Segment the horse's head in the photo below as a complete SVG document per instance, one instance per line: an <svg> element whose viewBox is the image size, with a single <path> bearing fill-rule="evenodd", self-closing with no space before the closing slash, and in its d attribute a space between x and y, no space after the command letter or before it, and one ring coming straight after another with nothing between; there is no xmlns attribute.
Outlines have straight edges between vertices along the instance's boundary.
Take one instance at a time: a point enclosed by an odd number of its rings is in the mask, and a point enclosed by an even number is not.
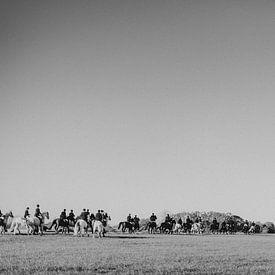
<svg viewBox="0 0 275 275"><path fill-rule="evenodd" d="M14 218L12 217L14 217L12 211L9 211L9 212L5 214L5 217L9 218L8 217Z"/></svg>
<svg viewBox="0 0 275 275"><path fill-rule="evenodd" d="M42 216L45 218L49 219L50 218L49 213L50 212L46 212L42 213Z"/></svg>

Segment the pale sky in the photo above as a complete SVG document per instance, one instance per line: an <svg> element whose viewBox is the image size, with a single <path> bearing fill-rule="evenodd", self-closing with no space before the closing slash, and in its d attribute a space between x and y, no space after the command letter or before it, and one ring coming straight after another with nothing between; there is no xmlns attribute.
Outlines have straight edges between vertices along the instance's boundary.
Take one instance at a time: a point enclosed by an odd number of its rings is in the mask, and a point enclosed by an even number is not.
<svg viewBox="0 0 275 275"><path fill-rule="evenodd" d="M124 220L129 213L136 214L141 217L149 217L152 212L159 213L164 209L176 212L196 210L230 212L255 221L275 221L275 92L275 1L196 0L168 1L141 0L135 1L1 1L0 8L0 180L1 191L0 208L3 213L11 209L15 214L22 215L28 205L33 213L37 203L54 218L65 208L79 214L82 208L89 208L92 212L104 208L113 218L113 223Z"/></svg>

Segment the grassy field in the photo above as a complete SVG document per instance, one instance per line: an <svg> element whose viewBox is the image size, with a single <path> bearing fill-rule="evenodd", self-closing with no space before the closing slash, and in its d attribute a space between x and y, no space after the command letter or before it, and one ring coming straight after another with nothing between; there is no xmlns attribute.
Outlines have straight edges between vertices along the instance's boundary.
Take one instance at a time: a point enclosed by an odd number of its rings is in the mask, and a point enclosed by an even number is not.
<svg viewBox="0 0 275 275"><path fill-rule="evenodd" d="M10 235L0 236L0 273L38 274L66 273L70 274L79 273L125 273L129 274L151 273L166 274L170 273L185 274L275 274L275 235L255 235L251 236L241 235L206 235L200 236L178 235L152 235L142 234L133 236L112 233L103 239L94 239L90 237L77 237L61 235L27 236L16 236Z"/></svg>

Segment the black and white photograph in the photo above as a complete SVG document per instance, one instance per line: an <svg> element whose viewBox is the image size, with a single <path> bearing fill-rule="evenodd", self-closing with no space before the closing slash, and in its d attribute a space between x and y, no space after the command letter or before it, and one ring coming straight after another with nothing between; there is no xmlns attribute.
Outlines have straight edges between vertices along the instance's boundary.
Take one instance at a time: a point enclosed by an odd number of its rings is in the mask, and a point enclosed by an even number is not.
<svg viewBox="0 0 275 275"><path fill-rule="evenodd" d="M270 274L275 273L275 0L0 0L0 274Z"/></svg>

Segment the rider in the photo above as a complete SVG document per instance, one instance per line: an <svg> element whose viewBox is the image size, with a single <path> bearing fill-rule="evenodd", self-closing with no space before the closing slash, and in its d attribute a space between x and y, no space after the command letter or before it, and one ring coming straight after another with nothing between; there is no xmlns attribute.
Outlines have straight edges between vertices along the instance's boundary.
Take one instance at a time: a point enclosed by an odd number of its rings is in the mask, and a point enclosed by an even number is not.
<svg viewBox="0 0 275 275"><path fill-rule="evenodd" d="M183 222L181 218L181 216L178 220L178 224L182 226Z"/></svg>
<svg viewBox="0 0 275 275"><path fill-rule="evenodd" d="M172 219L168 213L165 218L165 223L169 223L173 220Z"/></svg>
<svg viewBox="0 0 275 275"><path fill-rule="evenodd" d="M75 213L74 215L73 210L71 210L67 218L69 220L73 221L74 223L75 217Z"/></svg>
<svg viewBox="0 0 275 275"><path fill-rule="evenodd" d="M102 215L100 210L99 209L95 216L95 220L100 221L102 221Z"/></svg>
<svg viewBox="0 0 275 275"><path fill-rule="evenodd" d="M192 221L188 215L186 219L186 224L191 224L192 222Z"/></svg>
<svg viewBox="0 0 275 275"><path fill-rule="evenodd" d="M139 219L137 215L135 215L133 219L133 220L135 224L139 224L140 219Z"/></svg>
<svg viewBox="0 0 275 275"><path fill-rule="evenodd" d="M107 212L103 212L103 219L106 220L108 219L108 213Z"/></svg>
<svg viewBox="0 0 275 275"><path fill-rule="evenodd" d="M92 212L90 215L90 220L95 220L95 216Z"/></svg>
<svg viewBox="0 0 275 275"><path fill-rule="evenodd" d="M155 222L156 222L157 218L155 214L153 212L150 218L150 221Z"/></svg>
<svg viewBox="0 0 275 275"><path fill-rule="evenodd" d="M4 220L4 216L1 211L0 209L0 220Z"/></svg>
<svg viewBox="0 0 275 275"><path fill-rule="evenodd" d="M39 204L37 204L37 208L36 208L34 216L37 217L40 221L41 224L42 222L42 213L41 213Z"/></svg>
<svg viewBox="0 0 275 275"><path fill-rule="evenodd" d="M61 213L60 216L60 220L64 220L67 219L66 210L65 208Z"/></svg>
<svg viewBox="0 0 275 275"><path fill-rule="evenodd" d="M127 222L131 223L132 222L132 218L130 213L127 217Z"/></svg>
<svg viewBox="0 0 275 275"><path fill-rule="evenodd" d="M216 217L214 217L213 222L213 223L216 227L217 224L217 221Z"/></svg>
<svg viewBox="0 0 275 275"><path fill-rule="evenodd" d="M85 222L87 218L86 212L86 209L84 208L80 215L80 218L84 220Z"/></svg>
<svg viewBox="0 0 275 275"><path fill-rule="evenodd" d="M29 211L29 207L27 207L24 214L24 218L26 219L30 217Z"/></svg>

